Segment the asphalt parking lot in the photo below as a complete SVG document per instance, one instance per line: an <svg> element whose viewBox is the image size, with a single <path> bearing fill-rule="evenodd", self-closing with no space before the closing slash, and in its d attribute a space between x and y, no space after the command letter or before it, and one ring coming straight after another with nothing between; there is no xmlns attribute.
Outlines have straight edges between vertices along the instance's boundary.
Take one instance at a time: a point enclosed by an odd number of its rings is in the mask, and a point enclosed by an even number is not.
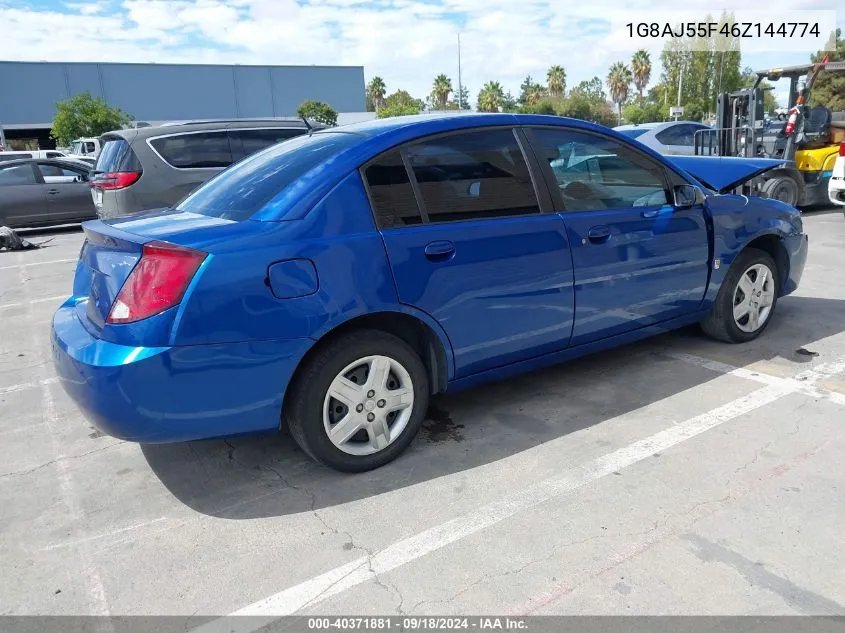
<svg viewBox="0 0 845 633"><path fill-rule="evenodd" d="M83 418L55 381L49 353L49 322L55 307L69 293L82 235L77 229L26 236L34 241L53 239L43 250L0 254L0 477L0 614L271 614L845 614L845 217L832 208L804 215L811 251L800 291L782 300L767 332L752 344L733 346L712 342L691 328L512 380L436 399L417 442L400 459L377 471L349 477L315 465L285 435L143 447L98 434Z"/></svg>

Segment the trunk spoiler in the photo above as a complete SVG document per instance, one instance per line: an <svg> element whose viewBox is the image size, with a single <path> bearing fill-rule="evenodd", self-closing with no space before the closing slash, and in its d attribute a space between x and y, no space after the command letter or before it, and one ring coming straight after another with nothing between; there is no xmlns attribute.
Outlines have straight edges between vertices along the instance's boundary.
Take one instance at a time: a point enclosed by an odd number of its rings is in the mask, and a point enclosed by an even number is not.
<svg viewBox="0 0 845 633"><path fill-rule="evenodd" d="M764 158L722 157L669 155L664 158L698 180L704 185L720 194L728 193L748 181L768 171L781 167L794 169L794 164L788 161Z"/></svg>

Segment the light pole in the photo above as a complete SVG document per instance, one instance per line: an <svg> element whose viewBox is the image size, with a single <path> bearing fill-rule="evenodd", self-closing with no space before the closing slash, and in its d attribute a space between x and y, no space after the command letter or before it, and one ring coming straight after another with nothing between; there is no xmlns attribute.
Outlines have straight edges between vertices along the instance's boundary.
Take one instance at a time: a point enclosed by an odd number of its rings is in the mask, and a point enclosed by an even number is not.
<svg viewBox="0 0 845 633"><path fill-rule="evenodd" d="M459 110L463 110L462 93L461 66L461 58L460 35L459 31L457 35L458 43L458 102Z"/></svg>

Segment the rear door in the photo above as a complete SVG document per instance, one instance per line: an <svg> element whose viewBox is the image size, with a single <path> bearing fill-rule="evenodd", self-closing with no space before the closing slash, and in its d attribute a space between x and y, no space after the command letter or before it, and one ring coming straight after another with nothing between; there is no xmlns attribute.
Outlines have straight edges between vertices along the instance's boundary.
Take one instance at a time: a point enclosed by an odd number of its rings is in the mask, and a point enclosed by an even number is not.
<svg viewBox="0 0 845 633"><path fill-rule="evenodd" d="M703 299L709 275L709 238L703 205L679 210L669 203L672 182L663 166L629 144L597 134L563 127L547 128L537 127L528 131L538 157L549 167L546 172L556 198L555 203L568 230L574 270L576 312L571 343L576 346L695 312Z"/></svg>
<svg viewBox="0 0 845 633"><path fill-rule="evenodd" d="M34 164L29 163L18 165L4 165L0 162L0 226L16 227L49 222L49 209L43 184Z"/></svg>
<svg viewBox="0 0 845 633"><path fill-rule="evenodd" d="M363 169L377 222L382 233L401 302L415 307L436 318L447 334L454 350L457 378L557 350L569 344L573 314L572 266L564 224L558 214L541 212L541 200L547 201L548 190L536 188L515 131L507 126L483 130L462 131L425 140L386 153Z"/></svg>
<svg viewBox="0 0 845 633"><path fill-rule="evenodd" d="M142 191L151 199L140 201L144 207L174 205L201 184L233 163L234 157L228 133L224 130L211 131L178 133L152 138L147 141L152 150L163 163L166 169L153 172L144 166L146 177ZM152 172L156 174L153 178L149 178Z"/></svg>
<svg viewBox="0 0 845 633"><path fill-rule="evenodd" d="M92 200L88 179L87 170L43 162L38 162L37 167L45 184L45 188L51 221L74 221L96 217L96 210Z"/></svg>

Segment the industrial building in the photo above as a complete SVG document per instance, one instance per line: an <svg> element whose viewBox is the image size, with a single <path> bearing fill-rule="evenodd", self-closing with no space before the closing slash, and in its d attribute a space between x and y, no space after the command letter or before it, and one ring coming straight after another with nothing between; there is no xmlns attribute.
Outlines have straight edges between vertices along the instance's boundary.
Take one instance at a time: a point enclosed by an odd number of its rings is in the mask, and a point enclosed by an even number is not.
<svg viewBox="0 0 845 633"><path fill-rule="evenodd" d="M49 133L57 102L87 91L132 115L136 121L154 124L166 121L191 119L294 116L300 103L308 99L327 102L347 121L365 115L366 105L364 72L362 66L274 66L96 63L0 62L0 123L9 142L15 139L37 139L42 149L55 147Z"/></svg>

